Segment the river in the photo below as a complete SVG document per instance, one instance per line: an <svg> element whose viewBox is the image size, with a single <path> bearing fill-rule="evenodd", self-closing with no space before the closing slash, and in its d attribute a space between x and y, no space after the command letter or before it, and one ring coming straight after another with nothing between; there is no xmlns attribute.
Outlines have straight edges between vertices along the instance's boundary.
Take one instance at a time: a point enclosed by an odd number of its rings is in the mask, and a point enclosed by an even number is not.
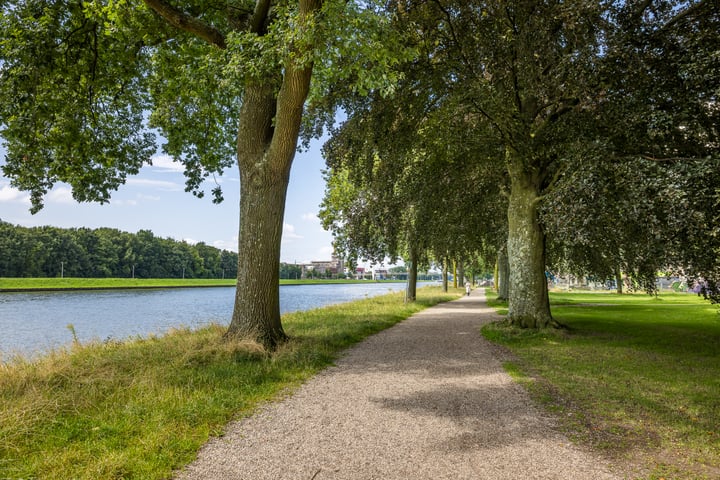
<svg viewBox="0 0 720 480"><path fill-rule="evenodd" d="M72 343L73 336L67 325L72 324L79 341L118 339L164 332L174 327L184 326L195 328L211 323L228 324L232 313L235 288L230 287L207 288L42 292L0 293L0 360L15 353L30 356ZM405 283L368 283L357 284L307 285L280 286L280 313L305 310L405 289Z"/></svg>

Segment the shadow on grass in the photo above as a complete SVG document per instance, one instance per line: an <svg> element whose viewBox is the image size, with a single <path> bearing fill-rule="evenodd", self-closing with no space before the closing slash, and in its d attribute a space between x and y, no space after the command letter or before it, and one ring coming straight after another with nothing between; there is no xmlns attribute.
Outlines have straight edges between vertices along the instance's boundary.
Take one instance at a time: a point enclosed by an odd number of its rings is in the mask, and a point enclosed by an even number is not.
<svg viewBox="0 0 720 480"><path fill-rule="evenodd" d="M690 302L686 295L679 303L671 298L661 301L640 297L622 299L623 304L607 304L609 299L596 294L590 296L601 305L587 303L586 294L579 297L580 302L568 302L563 294L563 304L553 306L553 315L571 328L568 332L519 330L500 323L484 327L483 333L488 339L506 346L515 356L513 362L525 384L537 398L559 414L571 434L617 457L638 449L650 476L673 470L673 478L713 478L720 475L720 409L716 400L720 389L720 323L716 308L698 300Z"/></svg>

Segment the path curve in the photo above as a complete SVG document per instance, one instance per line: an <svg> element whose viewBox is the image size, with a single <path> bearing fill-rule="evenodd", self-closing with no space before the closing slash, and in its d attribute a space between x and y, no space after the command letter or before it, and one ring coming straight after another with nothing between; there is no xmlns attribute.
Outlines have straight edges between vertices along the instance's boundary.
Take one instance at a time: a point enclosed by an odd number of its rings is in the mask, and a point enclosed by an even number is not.
<svg viewBox="0 0 720 480"><path fill-rule="evenodd" d="M267 405L252 416L228 425L225 436L211 440L201 451L197 460L178 474L177 479L232 479L255 480L274 479L313 480L500 479L619 479L602 460L571 444L555 427L553 420L534 405L526 392L505 373L490 344L478 333L481 325L499 318L493 309L487 307L483 290L476 290L468 297L429 308L349 349L334 365L307 382L294 395Z"/></svg>

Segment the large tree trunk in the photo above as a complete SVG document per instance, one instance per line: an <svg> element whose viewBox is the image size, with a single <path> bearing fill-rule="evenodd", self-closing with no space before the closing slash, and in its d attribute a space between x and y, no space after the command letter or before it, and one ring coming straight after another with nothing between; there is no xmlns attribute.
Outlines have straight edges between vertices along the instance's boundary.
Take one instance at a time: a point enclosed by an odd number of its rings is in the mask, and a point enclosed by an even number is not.
<svg viewBox="0 0 720 480"><path fill-rule="evenodd" d="M619 267L618 266L615 270L616 287L616 291L618 295L622 295L623 293L623 278L622 273Z"/></svg>
<svg viewBox="0 0 720 480"><path fill-rule="evenodd" d="M410 256L410 263L408 266L408 281L406 298L406 302L416 302L417 280L417 274L418 270L417 263L417 254L414 249L411 249Z"/></svg>
<svg viewBox="0 0 720 480"><path fill-rule="evenodd" d="M497 274L496 285L498 297L498 300L508 300L509 294L509 261L507 253L507 247L503 246L498 252L497 259Z"/></svg>
<svg viewBox="0 0 720 480"><path fill-rule="evenodd" d="M273 348L286 337L281 324L279 301L279 264L281 239L287 183L286 175L273 181L270 174L258 172L253 175L243 175L241 184L239 250L237 286L232 320L227 335L246 337L257 341L269 348Z"/></svg>
<svg viewBox="0 0 720 480"><path fill-rule="evenodd" d="M549 305L547 282L545 274L545 242L544 233L539 223L538 206L540 198L540 181L536 169L528 168L519 158L510 156L508 162L511 184L508 211L508 236L507 251L509 259L509 305L508 318L513 324L527 328L543 328L549 326L552 321Z"/></svg>
<svg viewBox="0 0 720 480"><path fill-rule="evenodd" d="M286 338L280 321L279 298L279 260L285 201L290 169L294 152L271 150L273 137L279 133L272 127L277 108L276 92L267 84L250 84L246 86L240 117L240 125L238 137L238 163L240 174L240 222L238 248L238 273L234 309L227 336L249 338L257 341L272 349Z"/></svg>
<svg viewBox="0 0 720 480"><path fill-rule="evenodd" d="M442 284L443 292L447 293L448 291L448 262L446 258L443 262L442 279Z"/></svg>
<svg viewBox="0 0 720 480"><path fill-rule="evenodd" d="M462 262L463 261L458 261L456 265L456 273L458 278L457 282L460 287L464 288L465 282L465 275L464 266Z"/></svg>
<svg viewBox="0 0 720 480"><path fill-rule="evenodd" d="M238 163L241 183L238 276L233 316L226 336L251 338L271 349L286 338L281 324L279 305L279 260L285 201L291 166L295 154L305 101L309 90L313 65L296 65L292 58L282 67L282 82L278 91L274 88L276 82L269 78L248 81L245 87L240 113L238 135ZM300 15L309 17L321 7L321 0L300 0Z"/></svg>

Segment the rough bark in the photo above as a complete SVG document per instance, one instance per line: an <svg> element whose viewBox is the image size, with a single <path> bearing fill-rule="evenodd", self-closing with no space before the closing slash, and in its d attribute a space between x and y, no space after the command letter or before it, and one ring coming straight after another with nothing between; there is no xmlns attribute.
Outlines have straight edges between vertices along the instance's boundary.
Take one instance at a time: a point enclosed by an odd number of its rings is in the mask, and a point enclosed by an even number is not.
<svg viewBox="0 0 720 480"><path fill-rule="evenodd" d="M417 280L417 274L418 270L417 265L417 255L415 251L411 249L410 259L410 263L408 266L408 282L406 298L406 302L416 302Z"/></svg>
<svg viewBox="0 0 720 480"><path fill-rule="evenodd" d="M515 325L526 328L542 328L550 326L552 321L549 305L547 282L545 275L545 242L544 233L539 222L538 205L540 198L540 179L536 169L530 168L517 155L508 157L508 170L510 174L511 186L508 209L508 238L507 249L509 261L509 304L508 319Z"/></svg>
<svg viewBox="0 0 720 480"><path fill-rule="evenodd" d="M506 247L502 247L498 252L497 261L497 284L496 284L498 296L498 300L508 300L509 294L509 261Z"/></svg>
<svg viewBox="0 0 720 480"><path fill-rule="evenodd" d="M623 293L623 278L621 270L617 267L615 271L616 287L616 291L618 295L622 295Z"/></svg>
<svg viewBox="0 0 720 480"><path fill-rule="evenodd" d="M274 79L270 78L248 82L245 88L238 130L238 163L241 184L238 277L233 315L226 336L251 338L271 349L286 338L281 322L279 304L279 257L286 195L290 171L297 145L304 105L309 89L313 65L297 65L291 60L283 67L280 88L276 91ZM310 15L321 7L321 0L300 0L301 15Z"/></svg>
<svg viewBox="0 0 720 480"><path fill-rule="evenodd" d="M253 175L244 175L241 185L239 247L238 276L233 315L227 336L251 338L271 349L286 338L280 319L279 294L279 258L287 181L277 180L273 181L266 172L257 172Z"/></svg>
<svg viewBox="0 0 720 480"><path fill-rule="evenodd" d="M286 338L280 321L279 300L279 257L285 199L292 157L279 158L277 154L271 155L270 148L275 132L272 125L277 107L276 95L270 84L248 84L246 88L240 119L238 138L238 164L240 175L240 215L238 273L234 310L226 336L251 338L271 348Z"/></svg>
<svg viewBox="0 0 720 480"><path fill-rule="evenodd" d="M443 292L447 293L448 291L448 271L447 260L444 260L443 264L442 279L442 284Z"/></svg>
<svg viewBox="0 0 720 480"><path fill-rule="evenodd" d="M464 288L465 282L465 277L464 266L462 262L463 261L458 261L457 264L456 268L456 272L458 280L457 281L459 285L459 286Z"/></svg>

